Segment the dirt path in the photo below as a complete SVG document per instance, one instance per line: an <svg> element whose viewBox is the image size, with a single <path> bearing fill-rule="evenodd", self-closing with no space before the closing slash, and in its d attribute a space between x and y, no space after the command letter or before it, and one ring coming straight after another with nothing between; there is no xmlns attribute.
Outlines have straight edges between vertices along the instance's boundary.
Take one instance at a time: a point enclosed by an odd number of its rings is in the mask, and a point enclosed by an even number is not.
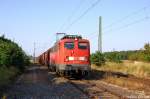
<svg viewBox="0 0 150 99"><path fill-rule="evenodd" d="M121 87L102 82L102 78L103 72L93 71L91 72L91 76L87 76L89 77L81 80L70 80L66 78L62 77L58 77L54 72L48 72L48 71L47 67L42 66L38 65L35 65L28 69L24 74L19 77L14 85L13 85L8 89L5 92L2 99L92 99L100 99L121 99L127 96L139 96L139 94L137 92L136 94ZM145 99L149 99L149 95L148 97ZM141 97L145 97L145 94L144 96Z"/></svg>
<svg viewBox="0 0 150 99"><path fill-rule="evenodd" d="M27 70L16 82L10 89L8 89L4 95L5 97L6 95L6 99L77 99L81 98L83 99L88 97L70 84L64 79L61 79L58 77L53 73L48 72L47 68L46 67L34 66L33 67Z"/></svg>

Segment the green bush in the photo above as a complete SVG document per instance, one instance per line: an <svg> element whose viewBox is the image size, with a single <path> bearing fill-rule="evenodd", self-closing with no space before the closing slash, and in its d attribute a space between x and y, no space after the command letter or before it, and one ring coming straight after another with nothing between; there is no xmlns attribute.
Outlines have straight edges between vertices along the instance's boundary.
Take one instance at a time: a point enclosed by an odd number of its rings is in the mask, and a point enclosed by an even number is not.
<svg viewBox="0 0 150 99"><path fill-rule="evenodd" d="M96 65L99 66L100 66L105 63L104 55L101 53L97 51L97 52L92 54L91 57L91 63Z"/></svg>
<svg viewBox="0 0 150 99"><path fill-rule="evenodd" d="M11 82L11 78L15 76L19 73L19 70L17 68L13 67L8 67L10 68L3 66L1 67L0 68L0 87L8 84Z"/></svg>
<svg viewBox="0 0 150 99"><path fill-rule="evenodd" d="M29 63L29 59L28 57L22 49L22 48L18 46L19 45L15 43L10 40L6 39L4 36L0 37L0 66L6 66L8 67L13 66L19 69L19 70L23 70L26 64L27 66Z"/></svg>
<svg viewBox="0 0 150 99"><path fill-rule="evenodd" d="M129 51L120 51L106 52L104 54L105 58L107 61L119 63L123 61L121 60L126 60L139 61L143 61L150 62L150 44L148 43L147 42L144 46L144 49Z"/></svg>
<svg viewBox="0 0 150 99"><path fill-rule="evenodd" d="M115 51L116 52L110 52L104 53L105 59L108 61L119 63L121 63L121 59L123 59L125 57L120 54L122 53L119 53Z"/></svg>
<svg viewBox="0 0 150 99"><path fill-rule="evenodd" d="M0 95L2 95L2 91L5 87L6 86L11 83L15 76L20 73L24 70L26 65L29 65L30 61L29 63L29 58L22 49L22 48L17 45L19 44L15 44L17 43L10 41L12 40L7 39L3 36L1 36L0 39Z"/></svg>
<svg viewBox="0 0 150 99"><path fill-rule="evenodd" d="M1 86L5 86L6 85L10 82L11 82L11 78L12 78L23 71L26 65L29 65L29 59L28 57L22 49L22 48L17 45L19 44L15 44L17 43L11 41L11 40L4 38L4 36L0 37L0 88L1 90Z"/></svg>

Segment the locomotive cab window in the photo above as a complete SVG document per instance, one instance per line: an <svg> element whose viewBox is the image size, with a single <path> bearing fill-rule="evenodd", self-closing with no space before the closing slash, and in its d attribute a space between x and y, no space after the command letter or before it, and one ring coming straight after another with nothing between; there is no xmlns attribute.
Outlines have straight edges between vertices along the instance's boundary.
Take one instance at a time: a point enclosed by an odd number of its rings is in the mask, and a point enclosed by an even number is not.
<svg viewBox="0 0 150 99"><path fill-rule="evenodd" d="M65 42L65 46L64 44L65 48L69 49L73 49L74 47L74 42Z"/></svg>
<svg viewBox="0 0 150 99"><path fill-rule="evenodd" d="M88 47L88 43L84 42L79 42L78 44L78 48L81 49L87 49Z"/></svg>

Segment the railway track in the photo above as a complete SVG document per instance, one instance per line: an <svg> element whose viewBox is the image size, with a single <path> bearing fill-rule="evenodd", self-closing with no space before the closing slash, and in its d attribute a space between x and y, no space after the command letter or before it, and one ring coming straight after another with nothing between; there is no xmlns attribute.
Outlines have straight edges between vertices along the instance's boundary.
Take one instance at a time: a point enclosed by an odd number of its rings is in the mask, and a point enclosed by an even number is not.
<svg viewBox="0 0 150 99"><path fill-rule="evenodd" d="M105 88L101 87L103 86L98 86L98 85L90 81L86 80L72 80L68 79L68 82L75 87L80 91L86 95L89 99L102 99L100 98L105 99L123 99L123 97L121 97L118 95L111 92Z"/></svg>
<svg viewBox="0 0 150 99"><path fill-rule="evenodd" d="M115 85L104 82L100 80L93 79L87 78L79 80L77 80L73 78L59 77L63 79L64 79L74 87L81 92L86 96L85 99L87 99L88 96L88 99L132 99L130 98L139 99L150 99L143 93L141 93L137 91L137 92L132 90L128 90L127 88L120 87ZM57 76L58 78L58 75Z"/></svg>
<svg viewBox="0 0 150 99"><path fill-rule="evenodd" d="M81 80L67 79L69 83L80 91L84 94L90 99L132 99L130 98L139 99L145 99L147 96L145 94L138 92L126 89L127 88L123 88L115 85L109 84L108 83L97 80L98 81L85 80Z"/></svg>

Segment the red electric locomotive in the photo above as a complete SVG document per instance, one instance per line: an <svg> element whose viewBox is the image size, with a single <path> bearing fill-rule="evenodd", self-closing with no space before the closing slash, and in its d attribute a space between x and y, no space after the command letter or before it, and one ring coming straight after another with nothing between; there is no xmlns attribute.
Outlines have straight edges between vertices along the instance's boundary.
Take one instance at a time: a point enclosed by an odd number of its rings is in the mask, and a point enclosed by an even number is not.
<svg viewBox="0 0 150 99"><path fill-rule="evenodd" d="M83 40L81 36L73 35L65 35L65 36L55 43L54 46L42 54L39 58L39 62L42 64L43 64L47 65L49 69L55 71L61 75L79 75L83 76L87 75L91 68L90 65L90 45L88 40L84 39Z"/></svg>

